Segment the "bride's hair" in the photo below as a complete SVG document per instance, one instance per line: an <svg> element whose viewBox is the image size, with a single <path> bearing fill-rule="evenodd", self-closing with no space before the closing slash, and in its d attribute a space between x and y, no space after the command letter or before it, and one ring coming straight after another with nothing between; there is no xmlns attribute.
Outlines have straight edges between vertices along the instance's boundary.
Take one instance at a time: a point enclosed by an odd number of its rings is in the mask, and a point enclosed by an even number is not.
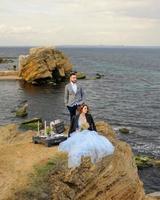
<svg viewBox="0 0 160 200"><path fill-rule="evenodd" d="M83 108L86 106L87 108L87 114L89 111L89 106L86 104L82 104L79 109L79 113L82 113Z"/></svg>

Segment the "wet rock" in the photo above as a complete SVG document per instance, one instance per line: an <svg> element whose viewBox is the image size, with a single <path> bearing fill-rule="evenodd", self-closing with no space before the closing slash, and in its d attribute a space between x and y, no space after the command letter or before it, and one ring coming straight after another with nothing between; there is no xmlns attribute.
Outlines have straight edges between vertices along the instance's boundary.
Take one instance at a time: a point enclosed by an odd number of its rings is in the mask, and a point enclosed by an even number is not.
<svg viewBox="0 0 160 200"><path fill-rule="evenodd" d="M16 116L19 117L24 117L28 115L27 108L28 108L28 104L26 103L20 107L16 110Z"/></svg>
<svg viewBox="0 0 160 200"><path fill-rule="evenodd" d="M155 166L156 167L160 167L160 160L158 160L154 158L147 156L142 155L139 155L135 156L135 161L138 168L141 169L143 168Z"/></svg>
<svg viewBox="0 0 160 200"><path fill-rule="evenodd" d="M0 58L0 64L3 63L3 58Z"/></svg>
<svg viewBox="0 0 160 200"><path fill-rule="evenodd" d="M150 157L142 155L138 155L136 156L135 157L135 161L138 168L140 169L153 166L153 161Z"/></svg>
<svg viewBox="0 0 160 200"><path fill-rule="evenodd" d="M102 77L102 75L98 73L96 73L96 79L101 79Z"/></svg>
<svg viewBox="0 0 160 200"><path fill-rule="evenodd" d="M120 133L127 134L129 133L129 129L125 128L120 128L119 131Z"/></svg>
<svg viewBox="0 0 160 200"><path fill-rule="evenodd" d="M11 58L3 57L5 58L1 57L0 58L0 64L9 63L13 63L14 62Z"/></svg>
<svg viewBox="0 0 160 200"><path fill-rule="evenodd" d="M32 83L31 81L32 85L39 85L37 81L32 81Z"/></svg>
<svg viewBox="0 0 160 200"><path fill-rule="evenodd" d="M15 65L13 65L13 70L16 71L17 66Z"/></svg>
<svg viewBox="0 0 160 200"><path fill-rule="evenodd" d="M19 128L27 130L33 130L37 131L38 129L38 120L39 122L39 128L40 130L43 126L42 119L40 118L32 118L34 119L30 119L25 121L20 124Z"/></svg>
<svg viewBox="0 0 160 200"><path fill-rule="evenodd" d="M156 167L160 167L160 160L156 160L155 159L154 164Z"/></svg>
<svg viewBox="0 0 160 200"><path fill-rule="evenodd" d="M77 72L76 75L77 75L77 79L85 79L86 78L86 74L83 72Z"/></svg>
<svg viewBox="0 0 160 200"><path fill-rule="evenodd" d="M92 77L87 78L90 80L95 80L100 79L105 75L97 73Z"/></svg>

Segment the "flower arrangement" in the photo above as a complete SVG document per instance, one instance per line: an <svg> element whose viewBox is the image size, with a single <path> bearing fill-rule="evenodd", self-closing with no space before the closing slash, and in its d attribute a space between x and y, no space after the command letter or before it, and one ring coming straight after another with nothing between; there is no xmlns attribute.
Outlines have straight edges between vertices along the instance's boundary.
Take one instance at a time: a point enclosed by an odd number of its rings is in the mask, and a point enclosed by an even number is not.
<svg viewBox="0 0 160 200"><path fill-rule="evenodd" d="M84 123L82 123L80 127L80 131L87 130L89 128L89 124L86 122Z"/></svg>
<svg viewBox="0 0 160 200"><path fill-rule="evenodd" d="M49 136L50 135L52 130L51 129L48 125L46 128L46 134Z"/></svg>

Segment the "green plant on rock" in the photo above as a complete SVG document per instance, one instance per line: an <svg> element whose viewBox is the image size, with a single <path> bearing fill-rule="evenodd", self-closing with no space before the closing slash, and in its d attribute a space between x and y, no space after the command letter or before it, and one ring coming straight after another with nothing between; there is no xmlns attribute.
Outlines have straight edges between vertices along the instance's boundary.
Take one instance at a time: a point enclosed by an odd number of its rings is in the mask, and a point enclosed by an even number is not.
<svg viewBox="0 0 160 200"><path fill-rule="evenodd" d="M27 130L33 130L37 131L38 129L38 120L39 122L39 129L42 129L43 127L42 121L41 118L32 118L34 119L30 119L25 121L20 124L19 128Z"/></svg>
<svg viewBox="0 0 160 200"><path fill-rule="evenodd" d="M136 156L135 157L135 161L138 168L140 169L153 166L153 161L150 157L142 155L138 155Z"/></svg>

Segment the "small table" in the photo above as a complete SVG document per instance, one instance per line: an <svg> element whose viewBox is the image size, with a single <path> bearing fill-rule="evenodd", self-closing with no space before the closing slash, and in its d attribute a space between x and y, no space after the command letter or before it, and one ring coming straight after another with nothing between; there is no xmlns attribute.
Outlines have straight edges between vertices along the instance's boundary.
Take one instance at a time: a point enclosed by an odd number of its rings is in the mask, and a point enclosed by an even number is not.
<svg viewBox="0 0 160 200"><path fill-rule="evenodd" d="M62 142L67 139L67 137L63 135L57 134L53 137L35 136L32 137L32 140L34 144L43 144L47 147L51 147L52 145L56 145Z"/></svg>
<svg viewBox="0 0 160 200"><path fill-rule="evenodd" d="M64 122L62 121L58 122L60 123L55 124L53 128L55 133L54 135L50 136L33 136L32 139L33 143L36 144L43 144L48 147L53 146L51 145L56 145L62 142L67 139L67 135L66 137L63 133L64 133Z"/></svg>

